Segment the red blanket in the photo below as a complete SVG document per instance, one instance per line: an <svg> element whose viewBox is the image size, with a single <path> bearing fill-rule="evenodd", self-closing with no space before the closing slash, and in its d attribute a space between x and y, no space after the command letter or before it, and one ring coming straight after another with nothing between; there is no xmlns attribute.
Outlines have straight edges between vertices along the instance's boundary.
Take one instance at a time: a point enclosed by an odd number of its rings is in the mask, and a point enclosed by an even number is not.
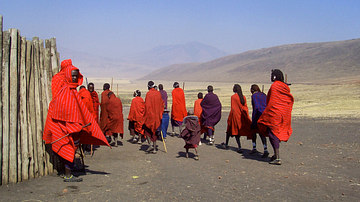
<svg viewBox="0 0 360 202"><path fill-rule="evenodd" d="M65 71L65 77L67 82L57 95L50 103L44 129L43 138L46 144L49 144L57 140L58 141L52 144L52 150L63 158L73 163L76 146L75 147L73 136L76 140L80 139L80 143L86 144L103 145L108 145L107 141L104 136L95 120L86 107L76 89L77 86L82 84L83 79L81 74L79 72L79 79L78 83L71 83L71 70L78 70L75 66L70 66ZM91 122L91 125L83 128L81 127ZM68 134L72 134L60 140L59 139Z"/></svg>
<svg viewBox="0 0 360 202"><path fill-rule="evenodd" d="M262 134L267 134L266 130L269 128L274 135L278 137L280 141L287 141L292 134L291 121L291 115L294 99L290 92L288 85L280 81L275 81L271 86L268 92L267 97L267 106L257 122L259 129Z"/></svg>
<svg viewBox="0 0 360 202"><path fill-rule="evenodd" d="M101 102L100 106L101 110L100 115L100 127L103 132L105 132L105 127L108 115L107 112L107 107L109 102L108 93L111 91L109 90L104 90L101 94Z"/></svg>
<svg viewBox="0 0 360 202"><path fill-rule="evenodd" d="M94 114L93 104L90 92L87 89L83 88L79 90L79 94L86 107L93 116L95 119L95 112Z"/></svg>
<svg viewBox="0 0 360 202"><path fill-rule="evenodd" d="M153 134L155 134L157 128L160 126L164 109L164 102L162 99L160 92L156 90L152 87L147 93L145 99L145 105L144 124L145 126L150 129Z"/></svg>
<svg viewBox="0 0 360 202"><path fill-rule="evenodd" d="M123 117L122 101L113 94L110 96L109 102L108 100L107 113L108 115L105 127L105 131L110 132L110 134L108 133L105 135L112 135L112 133L117 133L124 134ZM123 137L122 134L121 137Z"/></svg>
<svg viewBox="0 0 360 202"><path fill-rule="evenodd" d="M251 120L249 116L248 109L245 96L244 97L245 103L243 106L240 102L239 94L235 94L231 96L231 109L228 117L227 124L228 124L227 128L227 132L231 135L236 135L245 136L248 138L246 139L251 139L251 129L250 131Z"/></svg>
<svg viewBox="0 0 360 202"><path fill-rule="evenodd" d="M91 97L92 99L94 112L95 116L95 120L99 123L99 107L100 105L98 95L96 91L92 91L94 92L91 92Z"/></svg>
<svg viewBox="0 0 360 202"><path fill-rule="evenodd" d="M66 82L65 75L65 69L70 66L72 66L72 60L70 59L66 59L68 60L63 60L61 63L61 68L60 72L59 72L53 76L51 84L52 96L52 98L54 98L62 87L64 86Z"/></svg>
<svg viewBox="0 0 360 202"><path fill-rule="evenodd" d="M188 116L187 115L187 114L184 91L180 88L179 87L172 90L172 101L171 118L174 120L179 121L183 121L184 117Z"/></svg>
<svg viewBox="0 0 360 202"><path fill-rule="evenodd" d="M145 105L144 101L140 96L136 96L132 101L131 104L129 114L127 119L130 121L134 121L134 125L135 131L140 133L143 134L143 130L142 128L144 116L145 110Z"/></svg>

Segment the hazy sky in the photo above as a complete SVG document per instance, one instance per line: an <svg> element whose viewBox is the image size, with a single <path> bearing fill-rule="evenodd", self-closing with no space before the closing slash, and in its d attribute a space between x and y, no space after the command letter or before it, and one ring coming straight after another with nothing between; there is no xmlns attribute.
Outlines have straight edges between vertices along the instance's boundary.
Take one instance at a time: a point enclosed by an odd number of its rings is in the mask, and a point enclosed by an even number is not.
<svg viewBox="0 0 360 202"><path fill-rule="evenodd" d="M229 53L239 53L249 50L294 43L335 41L360 38L360 0L354 0L285 0L281 1L271 0L232 0L130 0L126 1L116 0L38 0L34 1L26 0L1 0L0 15L3 15L3 29L16 28L21 31L21 35L31 39L34 36L38 36L42 39L57 38L57 45L74 50L85 52L100 56L117 57L148 50L160 45L172 45L196 41L213 46Z"/></svg>

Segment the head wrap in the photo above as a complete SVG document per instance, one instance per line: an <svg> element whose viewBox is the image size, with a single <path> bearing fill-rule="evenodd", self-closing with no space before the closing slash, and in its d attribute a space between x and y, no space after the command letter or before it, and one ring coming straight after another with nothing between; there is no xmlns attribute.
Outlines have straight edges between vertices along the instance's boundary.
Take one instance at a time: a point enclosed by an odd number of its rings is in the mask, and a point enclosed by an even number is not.
<svg viewBox="0 0 360 202"><path fill-rule="evenodd" d="M179 83L178 82L174 82L173 87L175 88L179 87Z"/></svg>
<svg viewBox="0 0 360 202"><path fill-rule="evenodd" d="M82 75L77 67L70 65L72 66L67 67L65 70L65 78L67 83L70 84L75 84L72 81L72 77L71 73L73 70L77 70L79 72L78 75L78 82L76 83L76 87L80 85L82 85L83 81L83 75Z"/></svg>
<svg viewBox="0 0 360 202"><path fill-rule="evenodd" d="M68 60L63 60L61 63L61 71L65 69L70 66L72 66L72 60L70 59L66 59Z"/></svg>

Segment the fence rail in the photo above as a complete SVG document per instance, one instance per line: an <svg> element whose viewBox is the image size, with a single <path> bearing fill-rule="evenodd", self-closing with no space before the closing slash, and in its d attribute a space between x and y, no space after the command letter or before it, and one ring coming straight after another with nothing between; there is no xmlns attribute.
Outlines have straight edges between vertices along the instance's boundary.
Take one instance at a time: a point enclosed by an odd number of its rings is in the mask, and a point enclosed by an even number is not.
<svg viewBox="0 0 360 202"><path fill-rule="evenodd" d="M58 72L60 67L59 58L59 54L56 47L56 39L54 38L43 40L33 36L32 40L28 40L20 35L20 31L16 29L10 29L3 32L3 16L0 15L0 55L1 67L0 82L1 86L0 91L0 170L1 176L0 183L1 185L18 182L47 175L53 172L57 165L57 161L53 156L51 152L51 146L45 144L42 139L42 135L47 113L48 107L51 100L51 82L52 76Z"/></svg>

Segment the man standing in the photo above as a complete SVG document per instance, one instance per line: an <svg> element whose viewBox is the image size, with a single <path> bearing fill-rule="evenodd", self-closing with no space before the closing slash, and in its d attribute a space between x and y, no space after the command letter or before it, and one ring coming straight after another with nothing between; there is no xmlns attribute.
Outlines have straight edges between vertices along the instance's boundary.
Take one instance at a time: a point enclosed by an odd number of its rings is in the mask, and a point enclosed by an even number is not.
<svg viewBox="0 0 360 202"><path fill-rule="evenodd" d="M98 95L96 91L95 90L94 84L93 83L89 83L88 86L88 91L90 92L93 104L93 108L96 122L99 123L99 104L100 106Z"/></svg>
<svg viewBox="0 0 360 202"><path fill-rule="evenodd" d="M214 135L215 125L220 121L221 117L221 112L222 106L220 101L217 95L213 93L213 86L209 85L207 88L208 92L201 103L202 110L202 125L206 128L208 136L210 137L210 140L209 145L213 145L214 143Z"/></svg>
<svg viewBox="0 0 360 202"><path fill-rule="evenodd" d="M100 126L101 130L105 133L105 127L108 115L107 112L107 107L109 102L109 98L108 96L109 92L112 92L108 89L110 89L110 85L107 83L106 82L103 86L103 90L104 90L101 94L101 102L100 106L101 110L100 115Z"/></svg>
<svg viewBox="0 0 360 202"><path fill-rule="evenodd" d="M95 120L95 114L93 108L93 103L90 92L87 90L86 90L85 86L80 86L79 90L79 94L82 100L86 107L93 116ZM91 145L87 145L83 144L82 147L84 151L85 154L87 155L91 154Z"/></svg>
<svg viewBox="0 0 360 202"><path fill-rule="evenodd" d="M162 97L162 99L164 102L164 110L161 125L161 131L163 135L164 141L166 141L167 129L168 129L169 121L169 110L167 108L167 100L168 98L167 93L164 89L163 91L163 85L161 84L159 84L159 91Z"/></svg>
<svg viewBox="0 0 360 202"><path fill-rule="evenodd" d="M174 127L179 127L179 135L181 132L181 127L183 119L187 116L187 112L186 108L185 97L183 89L179 88L179 84L178 82L174 82L173 86L174 88L172 92L172 102L171 115L172 133L173 137L175 134Z"/></svg>
<svg viewBox="0 0 360 202"><path fill-rule="evenodd" d="M202 114L202 110L201 103L203 99L203 93L199 92L198 94L198 98L194 103L194 115L198 117L198 121L201 128L200 135L201 137L201 134L206 132L206 130L204 126L202 126L201 121ZM206 140L206 134L204 134L204 140ZM199 145L201 145L201 142L199 142Z"/></svg>
<svg viewBox="0 0 360 202"><path fill-rule="evenodd" d="M79 69L71 65L67 67L64 72L65 78L65 85L58 91L57 96L54 97L50 103L46 121L44 129L43 138L46 144L52 144L52 149L55 154L59 156L60 160L64 162L65 168L65 175L64 182L77 182L82 181L82 178L77 178L71 175L71 169L73 168L74 162L75 152L79 144L109 145L95 120L82 101L76 89L76 87L82 84L83 78L79 71Z"/></svg>
<svg viewBox="0 0 360 202"><path fill-rule="evenodd" d="M140 145L142 143L141 139L144 132L143 127L142 129L145 109L145 104L143 98L141 98L141 94L140 90L135 90L133 95L134 97L131 102L131 104L128 117L129 123L129 127L130 134L132 137L132 143L136 143L137 141ZM135 137L136 133L138 136L138 141Z"/></svg>
<svg viewBox="0 0 360 202"><path fill-rule="evenodd" d="M153 143L147 150L147 152L151 152L155 154L156 152L156 144L157 138L156 131L160 126L164 109L164 103L162 99L161 95L159 91L155 90L155 85L153 81L149 81L148 84L148 88L149 90L146 95L145 100L145 106L144 123L143 127L144 129L144 133L148 139L148 142L152 141Z"/></svg>
<svg viewBox="0 0 360 202"><path fill-rule="evenodd" d="M120 99L116 97L114 93L110 91L108 94L109 99L107 109L106 107L108 118L107 116L106 123L104 131L105 129L105 135L109 137L110 135L111 140L110 145L113 146L117 147L118 146L117 142L119 133L122 139L123 137L124 132L123 121L122 104Z"/></svg>

